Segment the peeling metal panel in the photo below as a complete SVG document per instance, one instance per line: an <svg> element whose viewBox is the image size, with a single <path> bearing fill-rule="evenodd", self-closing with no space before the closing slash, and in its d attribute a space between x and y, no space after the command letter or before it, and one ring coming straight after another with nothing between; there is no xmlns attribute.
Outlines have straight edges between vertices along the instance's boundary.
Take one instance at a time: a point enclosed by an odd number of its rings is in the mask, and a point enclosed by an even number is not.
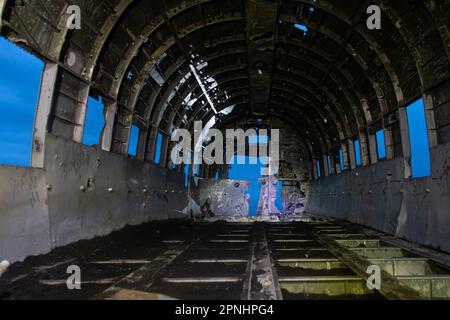
<svg viewBox="0 0 450 320"><path fill-rule="evenodd" d="M249 198L247 194L249 188L250 182L246 180L219 180L203 179L199 181L199 196L200 206L204 205L208 201L212 212L219 218L221 217L225 219L236 217L236 218L243 217L247 217L249 213L249 204L248 202Z"/></svg>

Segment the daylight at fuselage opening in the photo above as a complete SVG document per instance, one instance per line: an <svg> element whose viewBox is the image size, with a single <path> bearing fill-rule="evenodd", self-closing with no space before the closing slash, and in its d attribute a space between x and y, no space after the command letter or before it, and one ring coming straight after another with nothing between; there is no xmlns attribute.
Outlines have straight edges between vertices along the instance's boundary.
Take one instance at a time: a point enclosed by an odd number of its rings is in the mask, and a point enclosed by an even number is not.
<svg viewBox="0 0 450 320"><path fill-rule="evenodd" d="M267 162L267 157L258 157L258 158L247 156L238 156L236 154L231 162L235 164L230 165L229 174L228 178L234 180L246 180L250 181L249 189L247 192L250 197L249 202L249 216L255 216L257 213L258 206L261 190L262 183L258 180L262 178L261 173ZM276 207L281 212L283 208L282 197L282 182L278 182L277 187L277 195L275 203ZM243 162L246 164L239 164Z"/></svg>
<svg viewBox="0 0 450 320"><path fill-rule="evenodd" d="M35 112L39 94L39 90L43 66L43 62L34 56L5 39L0 36L0 111L2 115L0 118L0 150L0 164L7 165L29 166L31 157L31 145Z"/></svg>

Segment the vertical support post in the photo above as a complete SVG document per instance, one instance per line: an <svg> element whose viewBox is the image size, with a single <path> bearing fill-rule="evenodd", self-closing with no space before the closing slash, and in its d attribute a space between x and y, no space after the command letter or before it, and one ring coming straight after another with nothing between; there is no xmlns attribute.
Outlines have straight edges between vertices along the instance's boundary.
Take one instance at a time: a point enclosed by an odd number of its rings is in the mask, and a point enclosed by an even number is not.
<svg viewBox="0 0 450 320"><path fill-rule="evenodd" d="M324 172L324 176L327 177L330 175L328 161L328 157L329 156L325 155L323 157L323 162L324 166L323 164L324 169L323 172Z"/></svg>
<svg viewBox="0 0 450 320"><path fill-rule="evenodd" d="M129 144L131 135L131 128L133 124L133 112L128 109L123 105L117 104L116 113L115 117L113 133L110 151L119 154L124 155L128 155Z"/></svg>
<svg viewBox="0 0 450 320"><path fill-rule="evenodd" d="M406 107L399 107L399 119L401 139L402 147L402 151L404 162L404 178L408 178L412 176L411 159L411 149L409 132L409 128Z"/></svg>
<svg viewBox="0 0 450 320"><path fill-rule="evenodd" d="M47 131L48 131L48 122L54 100L55 88L59 69L57 64L51 63L45 63L43 71L37 109L34 122L33 139L32 145L31 166L38 168L44 168L44 156L45 150L44 150Z"/></svg>
<svg viewBox="0 0 450 320"><path fill-rule="evenodd" d="M3 22L3 13L5 8L6 2L6 0L0 0L0 33L2 28Z"/></svg>
<svg viewBox="0 0 450 320"><path fill-rule="evenodd" d="M168 152L169 148L170 138L166 133L163 133L162 149L161 151L160 166L161 166L165 168L167 167L168 157Z"/></svg>
<svg viewBox="0 0 450 320"><path fill-rule="evenodd" d="M438 140L436 122L434 108L433 96L431 94L427 93L423 95L423 96L425 112L427 128L428 135L429 147L432 148L436 147L438 144Z"/></svg>
<svg viewBox="0 0 450 320"><path fill-rule="evenodd" d="M386 127L388 128L384 128L385 143L386 151L386 159L389 160L394 158L394 146L392 128L390 127Z"/></svg>
<svg viewBox="0 0 450 320"><path fill-rule="evenodd" d="M156 146L157 136L158 138L158 132L157 128L153 127L150 130L149 138L148 141L146 157L148 162L154 163Z"/></svg>
<svg viewBox="0 0 450 320"><path fill-rule="evenodd" d="M228 178L229 174L229 168L231 167L225 164L223 164L222 166L221 164L220 172L220 176L219 174L220 179L224 179Z"/></svg>
<svg viewBox="0 0 450 320"><path fill-rule="evenodd" d="M376 164L378 161L378 157L377 142L376 135L372 134L369 134L369 143L370 159L370 163L372 164Z"/></svg>
<svg viewBox="0 0 450 320"><path fill-rule="evenodd" d="M348 154L350 162L350 165L351 169L356 169L357 166L356 161L355 151L354 142L353 140L347 140L348 150Z"/></svg>
<svg viewBox="0 0 450 320"><path fill-rule="evenodd" d="M338 150L337 154L334 155L334 159L335 167L334 165L336 173L336 174L340 174L342 172L341 167L341 162L339 152Z"/></svg>
<svg viewBox="0 0 450 320"><path fill-rule="evenodd" d="M148 141L149 129L147 128L143 129L140 129L139 131L138 144L137 148L136 159L140 161L145 161L146 150Z"/></svg>
<svg viewBox="0 0 450 320"><path fill-rule="evenodd" d="M105 122L104 127L102 131L101 141L100 143L102 150L110 152L112 148L112 143L114 131L114 125L116 116L117 108L117 103L104 100L104 114Z"/></svg>
<svg viewBox="0 0 450 320"><path fill-rule="evenodd" d="M335 175L336 173L336 161L335 154L333 153L331 153L330 158L329 157L331 171L328 173L331 175Z"/></svg>
<svg viewBox="0 0 450 320"><path fill-rule="evenodd" d="M350 167L350 165L348 147L346 143L341 143L342 152L343 162L343 166L346 167Z"/></svg>
<svg viewBox="0 0 450 320"><path fill-rule="evenodd" d="M87 111L87 107L90 88L90 85L86 84L85 84L78 94L80 94L79 98L80 100L77 110L75 122L76 123L73 134L73 140L78 143L82 143L84 130Z"/></svg>
<svg viewBox="0 0 450 320"><path fill-rule="evenodd" d="M362 166L368 166L370 163L369 153L369 149L368 145L367 136L366 132L360 132L359 136L360 148L361 156L361 160Z"/></svg>

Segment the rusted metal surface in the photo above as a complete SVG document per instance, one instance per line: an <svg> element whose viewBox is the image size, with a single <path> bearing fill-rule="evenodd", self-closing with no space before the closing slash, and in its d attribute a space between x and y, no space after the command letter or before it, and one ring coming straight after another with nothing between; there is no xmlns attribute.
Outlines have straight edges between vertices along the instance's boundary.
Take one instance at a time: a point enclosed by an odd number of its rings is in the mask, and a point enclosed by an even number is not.
<svg viewBox="0 0 450 320"><path fill-rule="evenodd" d="M261 184L261 188L257 211L257 216L261 217L265 217L276 216L280 213L279 209L276 207L275 202L277 198L278 186L278 180L273 176L266 176L259 179L259 183Z"/></svg>
<svg viewBox="0 0 450 320"><path fill-rule="evenodd" d="M250 182L246 180L225 180L223 179L219 180L203 179L199 181L199 205L203 207L207 201L210 205L210 209L216 218L228 219L237 218L248 217L249 213L249 196L248 194Z"/></svg>

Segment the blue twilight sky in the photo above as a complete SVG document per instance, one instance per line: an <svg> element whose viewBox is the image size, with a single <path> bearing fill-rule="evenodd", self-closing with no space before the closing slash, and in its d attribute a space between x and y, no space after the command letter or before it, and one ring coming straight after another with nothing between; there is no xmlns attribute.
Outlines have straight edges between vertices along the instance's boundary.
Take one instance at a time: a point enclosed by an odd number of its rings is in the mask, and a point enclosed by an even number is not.
<svg viewBox="0 0 450 320"><path fill-rule="evenodd" d="M43 64L40 60L4 39L0 36L0 160L0 164L30 166L30 161L32 130L39 91L39 87ZM407 108L411 141L413 177L429 176L430 168L425 116L422 98ZM88 107L83 143L93 145L98 143L103 124L102 102L89 98ZM256 181L259 176L260 166L244 165L246 166L235 166L231 171L233 179L250 179L252 183L252 212L255 208L255 201L260 196L253 191L259 189ZM137 128L133 127L130 145L130 154L135 155L136 151L138 132ZM383 145L384 135L380 132L376 135L379 148L380 158L385 156L385 150ZM159 150L155 158L159 158ZM359 144L355 146L359 148Z"/></svg>
<svg viewBox="0 0 450 320"><path fill-rule="evenodd" d="M7 164L25 166L30 166L31 143L35 109L37 104L39 90L40 78L42 73L43 63L38 59L0 37L0 151L0 164Z"/></svg>
<svg viewBox="0 0 450 320"><path fill-rule="evenodd" d="M430 175L430 158L429 147L425 114L423 99L419 99L407 107L407 111L409 128L411 145L411 149L412 177L425 177Z"/></svg>
<svg viewBox="0 0 450 320"><path fill-rule="evenodd" d="M85 123L85 128L83 134L83 144L90 145L97 145L100 140L100 136L104 125L103 106L102 101L98 99L98 101L94 99L89 97L88 102L86 118Z"/></svg>

